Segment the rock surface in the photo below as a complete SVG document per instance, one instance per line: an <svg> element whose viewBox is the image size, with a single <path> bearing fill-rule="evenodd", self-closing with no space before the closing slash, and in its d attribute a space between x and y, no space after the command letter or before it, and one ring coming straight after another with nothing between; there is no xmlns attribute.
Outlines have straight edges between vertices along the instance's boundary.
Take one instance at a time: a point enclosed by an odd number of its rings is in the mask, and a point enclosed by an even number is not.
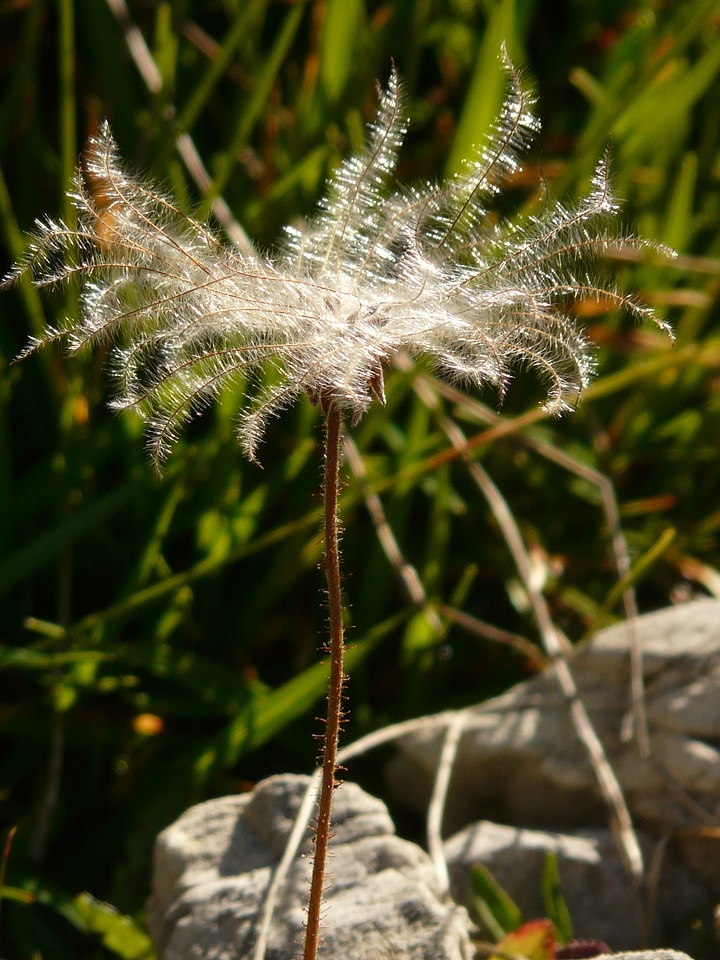
<svg viewBox="0 0 720 960"><path fill-rule="evenodd" d="M658 949L660 950L649 950L631 951L604 955L603 960L692 960L686 953L673 950Z"/></svg>
<svg viewBox="0 0 720 960"><path fill-rule="evenodd" d="M483 821L469 826L449 840L445 846L451 881L451 892L456 901L469 907L472 902L471 870L474 865L482 863L521 909L526 919L543 917L546 913L542 890L543 867L548 853L556 854L562 894L567 904L575 938L600 940L612 947L632 948L641 945L645 940L643 905L637 897L619 856L613 836L608 829L596 828L564 834L517 828ZM655 943L665 942L679 930L687 930L687 942L679 945L690 947L692 943L691 921L701 915L709 924L709 907L703 886L668 856L664 861L649 941ZM642 833L639 837L646 861L650 862L655 843Z"/></svg>
<svg viewBox="0 0 720 960"><path fill-rule="evenodd" d="M306 777L280 776L261 782L251 794L222 798L194 806L161 834L156 842L153 893L148 910L148 924L160 960L241 960L251 956L256 937L256 922L273 869L277 865L309 781ZM422 849L397 837L385 806L349 782L336 792L333 821L335 836L331 844L330 874L322 930L321 957L359 960L396 957L405 960L459 960L470 957L469 922L464 909L439 899L434 869ZM311 864L309 839L292 869L278 903L269 942L268 960L288 960L301 954Z"/></svg>
<svg viewBox="0 0 720 960"><path fill-rule="evenodd" d="M638 618L636 628L644 654L644 674L652 756L642 760L634 742L622 742L620 733L629 702L628 628L624 624L601 631L571 655L571 667L580 693L622 786L635 822L657 837L670 837L671 850L701 876L715 896L720 896L720 842L717 831L701 829L720 825L720 601L704 599ZM570 723L567 707L553 674L545 672L471 711L457 757L446 812L446 834L480 818L512 825L560 830L570 827L606 826L607 818L592 769ZM438 727L404 737L388 774L398 799L425 810L441 747L442 732Z"/></svg>
<svg viewBox="0 0 720 960"><path fill-rule="evenodd" d="M281 776L262 782L252 794L227 797L194 806L159 836L156 846L153 893L148 910L148 925L160 960L244 960L252 955L258 917L273 867L278 863L308 782L307 777ZM472 954L469 919L465 910L440 899L434 870L422 849L397 837L385 806L353 784L346 784L336 794L333 852L320 956L356 960L467 960ZM604 939L603 913L616 913L627 897L626 882L608 838L589 832L582 838L560 838L486 824L474 826L448 843L454 891L460 899L467 898L468 865L479 855L513 894L524 876L529 898L538 898L540 858L550 848L557 850L562 871L571 861L576 864L570 879L585 890L585 911L574 914L576 935ZM309 840L297 859L279 899L269 940L268 960L288 960L301 954L310 866ZM686 954L665 950L605 955L604 960L692 960ZM505 876L500 861L503 850L511 850L520 832L525 834L520 866ZM591 873L599 864L604 876ZM570 895L571 912L577 903Z"/></svg>
<svg viewBox="0 0 720 960"><path fill-rule="evenodd" d="M446 832L484 818L500 823L477 823L446 842L454 895L468 903L469 866L483 861L519 904L526 918L546 913L541 900L540 870L547 849L557 852L562 887L578 937L601 939L623 950L639 942L635 903L606 826L607 817L590 765L569 722L567 706L552 674L543 674L470 711L455 765L445 823ZM657 893L659 914L668 926L702 912L703 892L720 897L720 610L719 601L700 601L640 618L636 628L642 646L652 755L647 761L620 734L629 699L628 632L624 625L603 631L573 653L571 665L579 690L625 792L635 823L648 832L640 837L648 864L653 862L659 838L667 842ZM158 838L148 924L161 960L243 960L252 956L259 911L309 780L288 775L262 782L252 794L218 799L192 808ZM464 960L472 955L468 913L440 897L434 869L421 848L398 838L384 804L347 783L335 794L335 830L320 957L353 960ZM268 960L288 960L301 954L311 861L309 838L280 893L269 941ZM390 774L399 797L425 812L441 748L442 728L432 726L403 740ZM689 960L687 955L666 949L608 955L615 960Z"/></svg>

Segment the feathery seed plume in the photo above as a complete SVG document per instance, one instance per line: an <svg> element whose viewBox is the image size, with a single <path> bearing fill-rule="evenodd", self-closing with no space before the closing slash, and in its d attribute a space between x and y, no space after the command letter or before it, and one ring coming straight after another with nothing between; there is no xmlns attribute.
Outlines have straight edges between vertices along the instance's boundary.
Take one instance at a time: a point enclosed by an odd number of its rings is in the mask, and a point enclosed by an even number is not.
<svg viewBox="0 0 720 960"><path fill-rule="evenodd" d="M618 210L608 182L607 160L599 162L588 197L572 208L556 203L522 224L492 221L489 208L538 130L532 101L508 61L509 88L502 111L487 142L461 173L446 182L394 189L391 181L407 126L400 80L393 69L364 151L345 160L331 179L316 218L299 229L287 228L283 245L273 257L242 253L178 210L170 197L125 169L107 124L91 143L84 170L78 170L73 198L79 216L76 229L51 218L41 222L29 251L10 279L31 269L39 286L81 277L83 288L80 314L30 344L24 353L58 337L74 352L99 341L112 340L111 365L118 386L114 407L137 409L147 421L150 448L157 463L166 456L183 423L210 402L230 377L244 376L249 400L237 430L247 457L254 459L268 419L305 392L313 401L334 405L356 422L375 398L384 399L383 368L400 351L429 358L443 376L472 385L495 384L502 396L514 370L523 365L538 369L547 389L546 408L559 413L569 407L592 373L591 350L568 309L574 299L595 296L644 318L653 312L594 278L597 258L617 243L644 245L640 240L607 232Z"/></svg>

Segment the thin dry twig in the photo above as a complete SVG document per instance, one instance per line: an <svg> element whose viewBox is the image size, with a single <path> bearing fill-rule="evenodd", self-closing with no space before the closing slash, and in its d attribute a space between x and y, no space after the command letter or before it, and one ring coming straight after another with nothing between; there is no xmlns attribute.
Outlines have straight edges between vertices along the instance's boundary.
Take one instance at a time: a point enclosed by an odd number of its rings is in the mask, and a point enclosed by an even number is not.
<svg viewBox="0 0 720 960"><path fill-rule="evenodd" d="M122 29L130 55L149 93L156 97L161 93L163 86L162 75L140 30L132 20L125 0L106 0L108 6ZM176 137L176 148L190 175L203 195L208 195L211 187L211 179L190 135L185 132ZM234 217L228 205L222 197L215 197L212 203L212 212L229 237L242 253L254 253L254 247L247 234ZM165 106L166 119L173 121L177 113L174 105L170 103Z"/></svg>
<svg viewBox="0 0 720 960"><path fill-rule="evenodd" d="M444 627L436 612L428 604L428 598L424 587L415 567L405 559L386 517L380 498L367 487L367 476L363 460L352 437L347 434L344 439L344 449L346 458L352 472L361 487L366 506L374 526L380 544L389 562L404 586L409 598L413 604L424 609L426 615L434 630L441 636L444 632Z"/></svg>
<svg viewBox="0 0 720 960"><path fill-rule="evenodd" d="M261 912L257 938L253 954L253 960L265 960L269 933L277 901L291 866L306 835L318 795L321 771L317 768L313 773L298 811L281 858L271 877ZM357 757L417 731L450 726L454 721L456 711L448 711L434 716L419 718L390 725L367 735L339 750L337 756L337 764L344 764Z"/></svg>
<svg viewBox="0 0 720 960"><path fill-rule="evenodd" d="M436 871L441 896L449 896L450 881L446 857L444 851L442 835L442 825L451 777L454 768L461 737L467 722L468 711L459 711L451 720L445 730L430 801L427 812L427 829L428 851Z"/></svg>
<svg viewBox="0 0 720 960"><path fill-rule="evenodd" d="M291 866L304 839L318 798L321 776L321 768L316 768L311 777L297 813L282 856L276 868L272 873L271 880L267 890L258 928L257 937L253 953L253 960L264 960L266 954L271 925L278 897Z"/></svg>
<svg viewBox="0 0 720 960"><path fill-rule="evenodd" d="M589 755L604 797L609 806L624 861L636 883L641 882L643 870L642 856L622 792L584 706L580 700L572 675L562 656L562 648L542 595L533 588L527 553L510 511L485 472L475 464L470 463L471 474L489 501L505 535L525 584L548 653L563 691L570 705L570 715L578 735ZM548 459L595 483L599 490L611 535L618 573L622 579L630 571L630 564L613 485L605 475L572 459L548 444L522 438ZM442 848L440 825L453 764L464 720L450 723L446 732L428 816L428 846L441 883L447 874ZM366 503L386 555L405 584L411 598L417 603L425 600L424 590L414 568L407 564L385 517L380 498L365 491ZM646 756L649 751L642 682L642 652L637 641L635 626L637 607L634 591L628 590L623 594L631 640L634 714L638 725L638 739L641 753ZM490 422L502 421L500 417L445 384L438 384L438 388L453 400L482 412L483 418ZM453 421L445 421L446 432L457 450L468 443ZM349 463L358 479L364 482L364 466L353 441ZM424 400L436 408L437 402L430 391L422 393L422 377L415 383ZM467 615L444 608L443 612L467 627ZM527 644L536 655L539 651Z"/></svg>
<svg viewBox="0 0 720 960"><path fill-rule="evenodd" d="M618 503L613 483L604 473L576 460L561 450L548 443L518 434L517 439L546 459L593 484L597 487L609 532L618 579L621 583L629 576L631 569L630 558L620 519ZM646 759L650 753L650 745L645 705L642 651L637 635L636 621L639 614L635 590L631 585L622 594L631 655L631 711L623 724L622 739L629 740L635 728L640 755ZM485 423L495 426L509 425L518 430L523 425L516 420L509 421L477 400L440 381L432 381L432 388L446 398ZM397 365L405 365L402 358Z"/></svg>
<svg viewBox="0 0 720 960"><path fill-rule="evenodd" d="M540 649L524 637L480 620L472 615L443 603L439 603L436 608L441 615L467 631L488 640L506 645L517 651L529 660L534 670L540 671L548 666L548 661Z"/></svg>
<svg viewBox="0 0 720 960"><path fill-rule="evenodd" d="M487 474L476 462L466 459L467 468L472 478L486 499L501 530L524 584L542 639L563 694L567 700L570 718L577 735L586 750L608 810L611 825L624 863L638 891L643 880L643 856L622 790L580 697L573 677L563 653L562 645L543 596L533 585L529 557L513 515L500 492ZM466 444L466 438L455 422L443 417L442 426L452 445L461 448ZM426 381L417 380L414 387L420 398L432 409L437 410L439 405L437 396L430 389Z"/></svg>
<svg viewBox="0 0 720 960"><path fill-rule="evenodd" d="M151 94L156 95L161 92L163 84L162 75L150 51L140 30L131 18L125 0L106 0L108 6L121 27L131 56L146 87Z"/></svg>
<svg viewBox="0 0 720 960"><path fill-rule="evenodd" d="M540 650L525 638L482 621L449 605L441 603L434 607L430 606L426 592L415 567L405 559L386 517L380 498L368 488L366 471L362 458L352 437L347 435L344 442L346 458L353 474L360 484L367 509L372 521L380 544L395 573L404 585L409 598L416 606L423 608L429 621L438 634L444 633L445 629L439 614L471 633L492 641L506 644L526 656L537 670L543 669L548 663Z"/></svg>

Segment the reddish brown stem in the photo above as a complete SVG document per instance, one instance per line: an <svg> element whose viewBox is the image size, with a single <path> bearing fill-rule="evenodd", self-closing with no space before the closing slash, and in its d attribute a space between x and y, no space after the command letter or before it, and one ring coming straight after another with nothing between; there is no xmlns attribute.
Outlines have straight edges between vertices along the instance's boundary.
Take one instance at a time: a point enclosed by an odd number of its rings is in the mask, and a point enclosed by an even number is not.
<svg viewBox="0 0 720 960"><path fill-rule="evenodd" d="M341 414L332 404L324 405L326 421L324 495L325 518L324 522L325 570L328 589L330 620L330 654L331 664L326 727L324 745L322 781L318 809L315 849L303 960L316 960L330 831L333 790L336 784L336 770L339 733L342 720L342 704L344 681L344 642L337 506L338 502Z"/></svg>

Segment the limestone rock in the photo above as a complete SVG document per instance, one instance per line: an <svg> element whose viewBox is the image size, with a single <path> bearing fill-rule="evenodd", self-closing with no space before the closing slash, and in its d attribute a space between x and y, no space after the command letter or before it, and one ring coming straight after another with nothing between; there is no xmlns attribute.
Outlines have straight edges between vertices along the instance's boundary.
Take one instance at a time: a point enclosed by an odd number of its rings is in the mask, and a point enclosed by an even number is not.
<svg viewBox="0 0 720 960"><path fill-rule="evenodd" d="M271 875L280 858L309 780L303 776L278 776L260 783L252 794L221 798L192 807L160 835L156 843L153 892L148 912L148 924L160 960L241 960L251 956L256 936L255 925ZM394 957L412 960L464 960L471 955L466 910L440 900L431 863L422 849L397 837L384 804L347 782L335 794L329 882L322 932L321 957L351 959ZM284 960L301 955L311 864L309 838L294 864L278 903L269 943L268 960Z"/></svg>
<svg viewBox="0 0 720 960"><path fill-rule="evenodd" d="M693 960L685 953L673 950L658 949L660 950L648 950L630 951L603 955L603 960Z"/></svg>
<svg viewBox="0 0 720 960"><path fill-rule="evenodd" d="M641 758L634 742L622 742L621 729L629 704L629 635L625 623L602 631L572 653L570 663L580 693L622 786L635 822L656 836L670 836L672 849L696 870L715 894L720 896L720 842L716 831L702 829L720 823L720 601L704 599L638 618L636 629L644 654L644 673L652 755L648 761ZM446 834L480 818L507 824L552 829L605 826L607 819L592 769L571 725L566 705L553 674L547 671L472 710L460 744L446 811ZM388 774L397 797L425 811L440 751L442 731L436 727L403 738Z"/></svg>
<svg viewBox="0 0 720 960"><path fill-rule="evenodd" d="M456 901L470 907L472 902L471 871L474 864L483 863L519 907L525 920L546 915L542 892L542 872L547 852L553 852L557 857L561 891L567 904L575 938L601 940L613 947L631 948L643 944L643 905L637 897L621 861L611 831L601 828L575 831L564 834L517 828L483 821L469 826L446 842L445 851L450 873L452 894ZM664 862L650 936L650 943L667 942L668 937L683 929L691 936L691 921L700 916L710 925L709 905L702 885L667 856ZM642 833L639 838L648 862L656 844Z"/></svg>

